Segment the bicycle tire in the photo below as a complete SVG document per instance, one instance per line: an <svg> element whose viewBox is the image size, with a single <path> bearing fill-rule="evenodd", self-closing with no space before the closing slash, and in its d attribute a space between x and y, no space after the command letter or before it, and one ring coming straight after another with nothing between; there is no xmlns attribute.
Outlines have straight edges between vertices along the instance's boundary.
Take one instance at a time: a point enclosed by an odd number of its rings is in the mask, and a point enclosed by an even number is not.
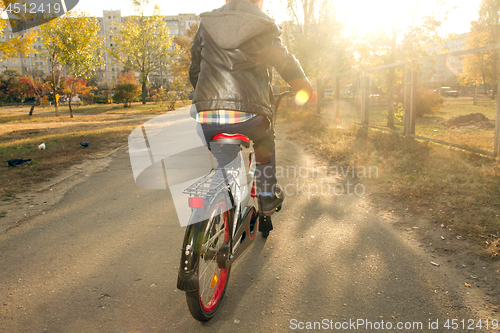
<svg viewBox="0 0 500 333"><path fill-rule="evenodd" d="M230 222L230 212L227 208L228 204L227 195L222 192L217 195L208 209L208 219L204 221L204 231L200 238L201 242L198 248L200 248L197 269L198 290L194 291L186 292L186 298L188 307L191 314L196 320L204 322L210 320L216 313L220 307L225 294L230 272L230 268L226 269L220 269L217 263L217 255L223 243L229 239L229 231L228 226Z"/></svg>

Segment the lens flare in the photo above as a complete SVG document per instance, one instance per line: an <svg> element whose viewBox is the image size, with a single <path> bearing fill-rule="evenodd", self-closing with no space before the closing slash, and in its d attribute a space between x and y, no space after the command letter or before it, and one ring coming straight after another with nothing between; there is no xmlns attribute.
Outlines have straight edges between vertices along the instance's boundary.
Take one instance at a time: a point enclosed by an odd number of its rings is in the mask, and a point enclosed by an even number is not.
<svg viewBox="0 0 500 333"><path fill-rule="evenodd" d="M309 95L306 91L302 90L301 90L297 92L295 96L295 100L296 104L300 105L304 105L308 100L309 99Z"/></svg>

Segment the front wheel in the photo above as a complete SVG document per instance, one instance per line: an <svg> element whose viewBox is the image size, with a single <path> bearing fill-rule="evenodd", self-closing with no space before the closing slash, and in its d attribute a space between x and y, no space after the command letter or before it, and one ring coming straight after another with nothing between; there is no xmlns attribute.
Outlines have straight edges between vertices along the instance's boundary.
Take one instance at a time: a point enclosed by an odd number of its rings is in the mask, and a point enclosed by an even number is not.
<svg viewBox="0 0 500 333"><path fill-rule="evenodd" d="M229 234L230 212L227 208L227 200L225 195L221 193L216 198L208 211L210 213L203 233L199 238L201 242L198 261L197 275L198 283L198 291L186 292L186 297L189 310L193 317L200 321L208 321L214 316L220 307L225 293L230 271L230 268L224 269L219 268L217 261L217 256L224 242L229 240Z"/></svg>

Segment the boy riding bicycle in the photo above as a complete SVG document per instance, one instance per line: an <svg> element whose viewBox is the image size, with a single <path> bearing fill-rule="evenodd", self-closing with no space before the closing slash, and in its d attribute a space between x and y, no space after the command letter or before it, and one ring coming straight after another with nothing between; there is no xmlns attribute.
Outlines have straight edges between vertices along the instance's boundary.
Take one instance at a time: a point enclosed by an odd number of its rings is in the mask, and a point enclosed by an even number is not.
<svg viewBox="0 0 500 333"><path fill-rule="evenodd" d="M260 215L271 215L283 201L285 195L277 188L274 133L271 121L273 110L272 104L273 100L270 83L272 76L272 66L289 83L294 91L302 90L312 97L313 88L295 57L282 45L280 37L281 31L270 17L262 12L263 0L226 0L226 5L211 12L201 14L201 24L196 34L191 51L190 80L194 88L193 104L197 111L197 120L201 125L206 142L210 143L215 135L222 133L235 134L243 134L253 141L257 164L256 176L259 210ZM220 166L228 165L234 155L233 148L225 146L223 150L210 147Z"/></svg>

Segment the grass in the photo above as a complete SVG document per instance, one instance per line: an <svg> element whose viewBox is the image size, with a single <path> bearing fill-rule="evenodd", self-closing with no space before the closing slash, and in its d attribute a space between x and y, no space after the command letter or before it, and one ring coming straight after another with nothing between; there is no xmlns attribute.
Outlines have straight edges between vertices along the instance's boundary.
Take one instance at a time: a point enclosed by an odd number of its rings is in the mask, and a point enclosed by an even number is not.
<svg viewBox="0 0 500 333"><path fill-rule="evenodd" d="M416 123L415 134L418 135L450 142L464 145L489 151L494 151L494 146L495 132L493 124L496 112L496 100L492 100L488 98L478 100L478 105L472 105L472 98L456 99L450 98L445 100L443 107L437 113L418 118ZM482 113L490 120L493 128L481 128L475 125L449 128L442 122L460 116L468 115L473 113Z"/></svg>
<svg viewBox="0 0 500 333"><path fill-rule="evenodd" d="M74 118L69 118L66 107L59 107L60 117L55 117L53 108L36 108L33 116L28 116L29 107L21 108L0 108L0 169L0 200L5 201L14 200L17 194L25 191L36 185L49 181L53 177L68 169L72 165L80 163L89 158L101 156L127 143L128 135L140 124L144 122L142 115L163 113L167 111L163 105L135 103L129 108L125 108L121 105L99 105L81 106L74 109L75 114ZM16 167L9 167L7 161L14 158L32 159L31 161ZM82 141L90 141L90 145L87 149L79 146ZM43 142L47 145L45 150L37 150L38 145ZM184 103L178 105L183 107Z"/></svg>
<svg viewBox="0 0 500 333"><path fill-rule="evenodd" d="M415 133L417 135L468 146L493 152L495 135L494 122L496 115L496 100L483 96L478 98L477 105L473 105L472 97L445 98L443 106L436 113L417 118L416 122ZM472 114L473 113L482 113L490 120L492 128L482 128L474 125L450 128L444 124L445 121L459 116ZM383 127L387 127L387 108L382 101L371 101L369 108L369 122L371 126ZM341 118L345 121L360 122L361 116L361 108L357 100L345 101L347 100L340 100ZM325 104L322 109L322 113L327 115L334 116L335 112L333 109L333 99L329 104ZM395 130L403 132L402 120L402 116L395 118Z"/></svg>
<svg viewBox="0 0 500 333"><path fill-rule="evenodd" d="M287 128L295 137L304 142L313 143L316 150L326 158L332 165L361 165L378 166L380 177L368 180L377 186L380 195L403 204L414 214L430 214L430 218L438 225L443 224L452 228L455 233L472 241L476 246L477 252L484 256L494 257L500 255L500 165L494 159L426 142L404 138L395 134L374 130L367 130L363 127L347 123L336 123L331 119L313 116L313 110L305 113L298 110L280 110L281 116L280 121L285 123Z"/></svg>
<svg viewBox="0 0 500 333"><path fill-rule="evenodd" d="M149 114L161 113L167 111L165 104L157 104L149 103L144 105L140 102L136 102L130 107L124 109L123 104L104 104L82 105L83 106L73 105L72 107L75 115L87 115L85 116L110 114L115 115L120 114L124 115ZM17 119L10 120L9 117L21 117L21 119L28 118L33 118L28 116L29 107L18 108L12 107L0 107L0 123L14 121ZM52 106L43 108L39 107L35 108L34 113L35 116L43 116L47 117L54 116L55 112L55 108ZM63 105L58 108L60 117L69 117L69 108L67 105ZM178 108L191 104L191 101L176 101L176 108ZM3 113L11 115L1 115Z"/></svg>

